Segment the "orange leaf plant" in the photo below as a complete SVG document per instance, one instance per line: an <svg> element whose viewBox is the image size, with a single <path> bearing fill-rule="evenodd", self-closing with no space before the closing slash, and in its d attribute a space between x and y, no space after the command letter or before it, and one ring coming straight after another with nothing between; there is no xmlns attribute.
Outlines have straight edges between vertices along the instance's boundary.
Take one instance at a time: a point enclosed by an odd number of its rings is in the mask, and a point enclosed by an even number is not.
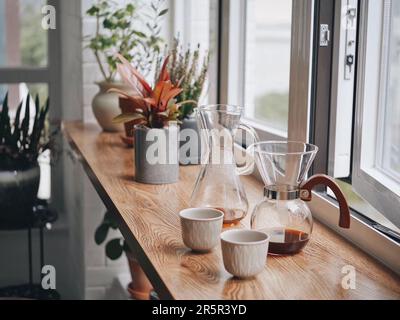
<svg viewBox="0 0 400 320"><path fill-rule="evenodd" d="M133 95L118 89L110 89L110 91L115 92L132 101L134 108L133 112L121 114L114 119L115 123L133 122L135 124L141 124L151 128L162 128L167 125L171 121L178 121L179 111L180 106L187 103L193 103L193 101L187 101L176 103L175 99L182 91L178 84L172 83L167 68L169 55L164 61L160 74L156 83L153 88L144 78L122 55L118 54L118 58L120 62L117 67L118 72L123 80L136 94Z"/></svg>

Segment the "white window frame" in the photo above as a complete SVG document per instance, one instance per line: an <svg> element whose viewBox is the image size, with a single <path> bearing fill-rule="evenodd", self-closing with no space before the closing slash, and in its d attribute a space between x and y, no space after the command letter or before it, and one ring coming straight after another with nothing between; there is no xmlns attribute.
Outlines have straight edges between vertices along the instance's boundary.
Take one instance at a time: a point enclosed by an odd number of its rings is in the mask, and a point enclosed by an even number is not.
<svg viewBox="0 0 400 320"><path fill-rule="evenodd" d="M376 1L369 0L364 3L366 15L362 22L361 39L363 45L360 51L360 63L357 87L356 118L352 184L354 189L380 212L396 225L400 227L400 187L398 182L393 179L380 168L379 157L382 153L378 142L382 131L381 127L384 122L384 112L386 103L387 59L389 51L388 38L391 20L390 13L392 0ZM379 30L379 32L367 32L371 30Z"/></svg>
<svg viewBox="0 0 400 320"><path fill-rule="evenodd" d="M335 22L335 29L333 43L333 65L332 69L339 71L332 74L331 103L330 126L329 149L328 174L336 178L347 178L351 175L352 157L352 143L353 123L354 101L354 90L357 58L356 51L356 43L349 45L349 38L353 39L357 39L357 17L350 21L348 17L348 11L350 8L355 9L358 13L358 0L336 0L335 14L337 18ZM352 72L344 76L349 69L346 65L346 57L348 53L354 55L354 63L352 67Z"/></svg>
<svg viewBox="0 0 400 320"><path fill-rule="evenodd" d="M288 140L303 141L310 141L311 86L312 82L312 57L314 6L314 0L293 0L292 19L291 70L290 83ZM376 258L400 275L400 245L388 237L379 232L358 217L351 215L351 229L343 229L338 226L339 213L336 201L325 195L313 191L313 201L309 204L314 217L368 253ZM241 37L233 37L229 31L232 24L230 15L234 12L240 12L243 20L244 11L239 9L241 0L222 0L223 7L222 36L222 53L223 59L221 69L221 103L230 103L230 81L238 78L237 73L243 66L238 62L233 60L241 50ZM262 140L281 140L287 138L272 131L265 127L245 119L244 122L255 127ZM230 70L229 65L240 66ZM236 23L241 26L244 22Z"/></svg>

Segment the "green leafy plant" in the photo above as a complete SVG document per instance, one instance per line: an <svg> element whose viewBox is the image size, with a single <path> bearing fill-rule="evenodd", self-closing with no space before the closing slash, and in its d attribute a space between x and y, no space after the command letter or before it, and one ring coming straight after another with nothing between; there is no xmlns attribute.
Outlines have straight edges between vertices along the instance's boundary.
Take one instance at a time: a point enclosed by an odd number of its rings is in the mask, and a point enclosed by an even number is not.
<svg viewBox="0 0 400 320"><path fill-rule="evenodd" d="M39 97L36 96L34 107L36 112L34 116L31 120L31 96L28 94L25 100L21 101L17 109L14 121L11 120L10 115L8 101L8 94L6 94L0 116L0 167L4 169L28 167L37 161L38 156L46 150L51 148L52 140L46 127L47 116L49 109L49 102L48 98L44 106L40 105ZM22 108L25 107L24 113Z"/></svg>
<svg viewBox="0 0 400 320"><path fill-rule="evenodd" d="M117 230L118 226L116 221L114 217L110 212L106 212L103 219L101 224L96 229L94 238L97 245L103 244L106 240L110 229ZM122 256L123 252L129 251L129 247L123 238L115 238L108 241L105 247L106 256L112 260L116 260Z"/></svg>
<svg viewBox="0 0 400 320"><path fill-rule="evenodd" d="M110 89L110 91L118 93L133 102L134 109L132 113L123 113L114 119L114 123L122 123L131 122L144 125L150 128L162 128L167 125L170 121L177 121L180 107L188 103L195 103L195 101L183 101L177 103L175 97L182 93L182 89L179 87L179 83L175 85L171 80L167 68L169 57L164 60L162 68L156 83L153 89L150 85L144 78L122 55L118 55L121 62L118 66L118 70L124 82L134 90L138 94L132 95L117 89Z"/></svg>
<svg viewBox="0 0 400 320"><path fill-rule="evenodd" d="M137 1L129 3L125 6L121 6L113 0L98 0L97 3L87 10L88 15L96 18L96 32L94 37L90 38L88 47L93 51L100 69L105 81L111 82L115 80L117 63L118 61L114 53L119 52L139 70L146 75L150 72L153 62L160 53L160 46L164 41L160 35L161 31L160 23L162 18L168 11L168 9L163 9L164 0L153 0L144 7L140 7ZM141 16L146 16L146 22L142 22L143 28L136 27L140 24ZM108 70L102 65L103 58L108 66Z"/></svg>
<svg viewBox="0 0 400 320"><path fill-rule="evenodd" d="M179 85L182 89L182 91L176 98L177 103L180 103L184 101L194 101L191 103L184 104L179 110L179 114L178 119L182 121L187 118L192 114L200 99L204 89L208 71L210 57L209 52L206 52L202 61L200 58L200 44L194 51L189 48L185 51L180 43L179 36L174 39L173 45L169 52L170 58L168 66L168 71L170 75L171 82ZM156 77L159 77L161 62L161 58L157 61L156 68Z"/></svg>

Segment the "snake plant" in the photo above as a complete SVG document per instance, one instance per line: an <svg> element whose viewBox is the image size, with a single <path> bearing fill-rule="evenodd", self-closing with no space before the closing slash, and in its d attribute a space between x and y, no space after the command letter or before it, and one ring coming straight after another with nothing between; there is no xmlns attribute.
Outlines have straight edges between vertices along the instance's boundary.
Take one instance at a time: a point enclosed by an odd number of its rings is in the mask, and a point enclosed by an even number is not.
<svg viewBox="0 0 400 320"><path fill-rule="evenodd" d="M45 137L47 115L49 110L49 102L48 98L44 106L40 106L39 98L37 95L33 106L31 106L31 97L29 94L19 105L17 109L14 121L10 118L10 111L7 93L4 99L2 109L0 115L0 168L5 169L20 167L29 166L35 163L39 155L44 151L50 148L50 139ZM31 118L31 108L34 108L35 114Z"/></svg>

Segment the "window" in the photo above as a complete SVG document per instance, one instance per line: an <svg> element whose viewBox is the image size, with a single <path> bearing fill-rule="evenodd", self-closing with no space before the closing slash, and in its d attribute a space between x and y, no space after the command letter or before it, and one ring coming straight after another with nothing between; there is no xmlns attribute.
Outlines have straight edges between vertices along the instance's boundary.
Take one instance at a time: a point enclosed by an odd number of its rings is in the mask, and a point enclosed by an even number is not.
<svg viewBox="0 0 400 320"><path fill-rule="evenodd" d="M376 160L378 168L388 176L400 183L400 89L400 3L397 1L392 1L386 4L386 19L383 23L387 25L384 36L384 40L387 44L383 53L382 51L384 65L382 65L382 78L383 83L381 87L383 91L382 102L378 116L381 120L378 125L378 134L377 149L380 151Z"/></svg>
<svg viewBox="0 0 400 320"><path fill-rule="evenodd" d="M278 139L287 136L288 130L289 93L291 54L292 0L275 1L271 0L234 0L230 1L222 0L222 7L223 24L221 33L222 37L221 46L223 60L221 60L221 102L243 105L245 106L245 121L257 129L267 132Z"/></svg>
<svg viewBox="0 0 400 320"><path fill-rule="evenodd" d="M55 0L0 0L0 110L6 93L9 92L9 103L10 107L16 108L21 100L26 98L28 91L34 97L38 94L42 105L49 96L51 101L51 114L56 115L60 106L58 98L59 94L59 69L58 40L59 24L56 30L47 30L42 27L42 20L44 16L41 9L47 4L52 5L57 9L60 3ZM44 199L50 199L50 166L49 153L40 156L38 160L41 168L41 181L38 196ZM12 117L16 110L11 110Z"/></svg>
<svg viewBox="0 0 400 320"><path fill-rule="evenodd" d="M262 140L286 139L296 141L309 141L318 145L320 149L313 167L313 173L326 173L338 179L353 210L350 231L337 227L337 204L327 189L315 192L310 206L314 216L395 269L400 265L398 252L400 248L393 231L398 231L399 223L399 160L399 34L399 1L357 0L299 0L293 1L221 0L220 57L220 102L245 105L244 122L254 127Z"/></svg>
<svg viewBox="0 0 400 320"><path fill-rule="evenodd" d="M386 1L368 1L363 23L361 27L362 42L359 65L360 69L357 90L357 116L355 130L353 174L352 179L354 190L370 203L396 226L400 228L400 183L399 179L400 169L399 165L400 159L399 145L400 137L400 101L399 96L400 86L399 77L400 55L400 5L398 1L384 0Z"/></svg>
<svg viewBox="0 0 400 320"><path fill-rule="evenodd" d="M316 70L324 74L330 67L331 71L329 79L323 82L314 79L316 90L315 118L311 128L315 130L313 138L321 150L314 173L327 173L337 179L353 211L352 223L356 225L350 232L341 232L360 244L369 242L378 256L388 255L386 260L391 266L398 265L399 261L388 256L393 256L393 250L398 250L399 215L397 211L400 205L398 194L399 186L396 173L393 169L393 150L397 150L392 138L398 137L395 132L397 127L395 113L398 108L391 92L398 91L398 85L392 76L397 73L392 70L395 64L397 42L394 31L397 12L391 1L361 1L347 0L338 2L327 11L333 17L329 23L323 20L319 23L328 23L332 37L328 46L322 47L317 42L316 57L317 63ZM332 194L327 190L328 198L325 192L321 192L322 198L314 208L317 212L322 207L329 208L322 201L328 201ZM325 100L317 98L330 92L330 108L317 103ZM334 227L335 223L322 213L317 215ZM386 241L384 237L377 238L375 228L388 237ZM327 125L321 127L321 121ZM388 250L383 254L382 249Z"/></svg>
<svg viewBox="0 0 400 320"><path fill-rule="evenodd" d="M45 67L47 64L47 49L48 35L47 31L41 27L42 14L41 9L47 2L43 0L0 0L0 67Z"/></svg>
<svg viewBox="0 0 400 320"><path fill-rule="evenodd" d="M288 121L289 97L290 63L292 0L251 0L246 2L246 21L245 64L244 101L246 118L257 121L272 129L287 133Z"/></svg>

